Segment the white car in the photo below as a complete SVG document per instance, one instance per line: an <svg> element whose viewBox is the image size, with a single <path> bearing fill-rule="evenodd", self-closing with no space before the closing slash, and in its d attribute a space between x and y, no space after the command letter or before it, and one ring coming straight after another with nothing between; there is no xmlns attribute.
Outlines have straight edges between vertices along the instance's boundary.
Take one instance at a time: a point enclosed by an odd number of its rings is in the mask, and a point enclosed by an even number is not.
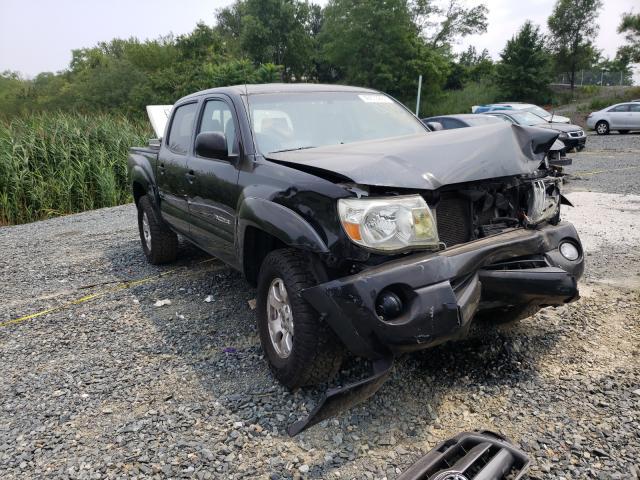
<svg viewBox="0 0 640 480"><path fill-rule="evenodd" d="M611 130L616 130L622 134L627 133L632 130L640 130L640 103L634 102L626 102L613 105L599 111L595 112L589 114L586 121L587 127L595 130L597 134L602 135L609 134Z"/></svg>

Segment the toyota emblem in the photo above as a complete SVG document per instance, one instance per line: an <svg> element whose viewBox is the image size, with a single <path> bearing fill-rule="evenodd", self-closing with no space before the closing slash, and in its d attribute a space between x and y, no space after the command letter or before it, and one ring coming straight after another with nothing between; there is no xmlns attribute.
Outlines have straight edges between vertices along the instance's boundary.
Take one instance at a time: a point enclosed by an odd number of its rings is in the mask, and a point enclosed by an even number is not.
<svg viewBox="0 0 640 480"><path fill-rule="evenodd" d="M447 472L443 472L435 477L434 480L468 480L467 477L458 472L457 472L445 471Z"/></svg>

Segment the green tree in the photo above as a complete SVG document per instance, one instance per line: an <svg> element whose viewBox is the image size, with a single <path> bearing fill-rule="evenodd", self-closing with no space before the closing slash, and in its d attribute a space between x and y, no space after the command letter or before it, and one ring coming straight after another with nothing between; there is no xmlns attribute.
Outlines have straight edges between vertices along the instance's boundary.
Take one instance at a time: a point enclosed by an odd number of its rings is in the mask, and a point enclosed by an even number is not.
<svg viewBox="0 0 640 480"><path fill-rule="evenodd" d="M21 78L19 72L8 71L0 72L0 116L12 116L21 112L24 98L28 92L28 82Z"/></svg>
<svg viewBox="0 0 640 480"><path fill-rule="evenodd" d="M623 85L632 85L633 81L633 72L630 65L631 63L631 59L626 49L620 48L613 59L607 58L600 58L593 68L595 70L601 72L608 72L615 73L615 78L613 79L613 83L618 84L618 82Z"/></svg>
<svg viewBox="0 0 640 480"><path fill-rule="evenodd" d="M598 26L596 22L602 4L602 0L558 0L551 15L548 19L548 25L550 33L549 44L554 54L557 71L568 72L571 89L575 87L576 71L591 66L597 54L593 41L598 31Z"/></svg>
<svg viewBox="0 0 640 480"><path fill-rule="evenodd" d="M487 48L478 54L474 46L470 45L467 50L460 55L459 60L459 64L463 66L466 70L467 79L474 81L479 81L485 78L490 77L495 73L495 65L489 54Z"/></svg>
<svg viewBox="0 0 640 480"><path fill-rule="evenodd" d="M627 44L619 48L618 51L617 57L629 59L630 62L635 63L640 62L640 13L636 14L630 12L623 14L618 30L618 33L624 33Z"/></svg>
<svg viewBox="0 0 640 480"><path fill-rule="evenodd" d="M390 93L403 100L412 99L417 87L417 76L423 74L425 86L439 88L447 73L448 63L440 54L426 47L419 36L418 28L413 21L412 14L406 0L390 0L383 2L375 0L330 0L325 9L322 29L319 37L323 57L332 69L332 80L352 84L376 88Z"/></svg>
<svg viewBox="0 0 640 480"><path fill-rule="evenodd" d="M460 0L447 0L444 4L431 0L411 0L410 7L414 20L430 48L444 48L448 50L453 42L457 39L468 35L486 32L488 23L487 19L488 9L484 4L469 8L465 7Z"/></svg>
<svg viewBox="0 0 640 480"><path fill-rule="evenodd" d="M544 36L540 32L540 28L527 20L515 36L510 39L501 53L501 60L497 67L497 80L505 99L523 101L537 102L546 100L546 96L548 92L548 85L551 79L550 70L550 56L546 49Z"/></svg>
<svg viewBox="0 0 640 480"><path fill-rule="evenodd" d="M286 79L302 80L313 74L313 64L312 17L313 7L307 3L294 0L237 0L234 4L219 11L217 15L217 26L227 43L235 44L239 54L252 60L256 65L269 63L283 66L282 72Z"/></svg>

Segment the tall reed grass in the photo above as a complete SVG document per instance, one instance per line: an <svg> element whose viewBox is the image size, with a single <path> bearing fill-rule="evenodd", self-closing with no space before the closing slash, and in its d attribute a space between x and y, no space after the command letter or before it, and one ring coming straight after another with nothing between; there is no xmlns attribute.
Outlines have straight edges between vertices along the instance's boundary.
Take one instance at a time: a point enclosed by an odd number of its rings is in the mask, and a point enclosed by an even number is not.
<svg viewBox="0 0 640 480"><path fill-rule="evenodd" d="M126 161L128 148L135 145L144 145L151 134L143 122L135 123L124 117L105 114L88 115L48 112L0 122L0 225L23 223L65 214L126 203L130 198L130 189L127 179Z"/></svg>

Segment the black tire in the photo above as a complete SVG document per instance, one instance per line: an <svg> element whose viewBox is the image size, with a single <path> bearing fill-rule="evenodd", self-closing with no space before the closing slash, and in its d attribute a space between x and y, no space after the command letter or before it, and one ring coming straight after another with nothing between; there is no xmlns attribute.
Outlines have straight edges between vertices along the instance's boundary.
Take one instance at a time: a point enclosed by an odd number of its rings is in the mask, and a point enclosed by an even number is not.
<svg viewBox="0 0 640 480"><path fill-rule="evenodd" d="M145 195L140 198L138 202L138 222L139 230L143 251L149 263L154 264L162 264L174 261L177 255L178 247L178 240L177 236L162 220L158 215L153 207L150 198ZM147 244L143 225L145 214L148 221L150 236L150 248Z"/></svg>
<svg viewBox="0 0 640 480"><path fill-rule="evenodd" d="M629 132L629 130L618 130L619 134L628 134Z"/></svg>
<svg viewBox="0 0 640 480"><path fill-rule="evenodd" d="M257 318L261 344L274 376L286 387L293 389L304 386L323 384L331 380L339 370L345 351L339 339L313 308L299 294L303 289L317 285L318 282L313 274L310 258L302 252L294 249L280 249L269 253L261 265L258 279L257 304ZM290 353L285 357L277 352L269 332L268 305L269 290L278 277L285 285L292 316L293 330Z"/></svg>
<svg viewBox="0 0 640 480"><path fill-rule="evenodd" d="M608 135L610 132L609 126L608 122L607 122L603 120L597 122L595 126L595 130L598 135Z"/></svg>

